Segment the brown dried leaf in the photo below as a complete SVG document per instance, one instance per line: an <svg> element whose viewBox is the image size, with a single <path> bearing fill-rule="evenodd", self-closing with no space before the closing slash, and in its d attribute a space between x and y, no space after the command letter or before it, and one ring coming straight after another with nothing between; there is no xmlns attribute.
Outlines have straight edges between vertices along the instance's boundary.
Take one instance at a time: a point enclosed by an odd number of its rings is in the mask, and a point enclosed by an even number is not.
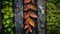
<svg viewBox="0 0 60 34"><path fill-rule="evenodd" d="M25 29L29 28L29 24L26 24L24 28Z"/></svg>
<svg viewBox="0 0 60 34"><path fill-rule="evenodd" d="M28 32L32 32L32 31L31 27L29 27L26 32L26 34L28 34Z"/></svg>
<svg viewBox="0 0 60 34"><path fill-rule="evenodd" d="M31 0L33 4L34 4L34 0Z"/></svg>
<svg viewBox="0 0 60 34"><path fill-rule="evenodd" d="M29 22L30 17L28 17L25 21L25 22Z"/></svg>
<svg viewBox="0 0 60 34"><path fill-rule="evenodd" d="M28 34L29 31L27 29L26 34Z"/></svg>
<svg viewBox="0 0 60 34"><path fill-rule="evenodd" d="M38 17L35 13L30 11L29 14L30 16L34 18L38 18Z"/></svg>
<svg viewBox="0 0 60 34"><path fill-rule="evenodd" d="M34 27L35 25L34 21L30 18L30 17L26 19L26 23L27 22L32 26Z"/></svg>
<svg viewBox="0 0 60 34"><path fill-rule="evenodd" d="M24 6L24 11L26 11L30 9L34 10L38 10L37 9L34 5L29 4Z"/></svg>
<svg viewBox="0 0 60 34"><path fill-rule="evenodd" d="M26 20L24 24L29 24Z"/></svg>
<svg viewBox="0 0 60 34"><path fill-rule="evenodd" d="M24 3L28 3L32 0L24 0Z"/></svg>
<svg viewBox="0 0 60 34"><path fill-rule="evenodd" d="M28 30L31 32L32 32L31 26Z"/></svg>
<svg viewBox="0 0 60 34"><path fill-rule="evenodd" d="M26 11L26 13L24 13L24 19L25 19L29 17L29 15Z"/></svg>

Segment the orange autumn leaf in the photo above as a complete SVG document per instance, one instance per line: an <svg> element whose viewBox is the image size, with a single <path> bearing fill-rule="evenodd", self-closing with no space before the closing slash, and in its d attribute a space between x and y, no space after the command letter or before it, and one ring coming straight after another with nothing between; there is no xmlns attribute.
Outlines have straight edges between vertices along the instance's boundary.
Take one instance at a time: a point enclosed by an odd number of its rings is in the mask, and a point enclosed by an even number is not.
<svg viewBox="0 0 60 34"><path fill-rule="evenodd" d="M34 27L35 25L34 21L30 18L30 17L26 19L26 23L27 22L32 26Z"/></svg>
<svg viewBox="0 0 60 34"><path fill-rule="evenodd" d="M34 5L29 4L24 6L24 11L26 11L30 9L34 10L38 10L37 9Z"/></svg>
<svg viewBox="0 0 60 34"><path fill-rule="evenodd" d="M26 11L26 13L24 13L24 19L25 19L29 17L29 15Z"/></svg>
<svg viewBox="0 0 60 34"><path fill-rule="evenodd" d="M32 0L24 0L24 3L28 3Z"/></svg>
<svg viewBox="0 0 60 34"><path fill-rule="evenodd" d="M29 13L30 17L37 18L39 17L35 14L35 13L30 11Z"/></svg>
<svg viewBox="0 0 60 34"><path fill-rule="evenodd" d="M34 27L35 25L34 21L30 18L29 20L29 24Z"/></svg>

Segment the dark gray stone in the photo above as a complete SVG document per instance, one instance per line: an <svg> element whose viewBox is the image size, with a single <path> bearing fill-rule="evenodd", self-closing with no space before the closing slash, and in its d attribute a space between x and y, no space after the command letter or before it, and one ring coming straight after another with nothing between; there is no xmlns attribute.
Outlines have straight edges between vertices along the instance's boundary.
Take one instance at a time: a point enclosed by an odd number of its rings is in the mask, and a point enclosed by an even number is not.
<svg viewBox="0 0 60 34"><path fill-rule="evenodd" d="M15 8L14 6L15 10L14 8L15 14L15 19L14 17L15 21L15 34L24 34L22 33L23 31L23 9L22 0L16 0L14 1L15 5L14 4Z"/></svg>
<svg viewBox="0 0 60 34"><path fill-rule="evenodd" d="M38 34L45 34L45 1L47 0L37 0L38 12L38 20L37 18L38 22Z"/></svg>
<svg viewBox="0 0 60 34"><path fill-rule="evenodd" d="M1 0L0 1L0 34L3 34L2 22L2 18L1 9L2 8L1 5Z"/></svg>

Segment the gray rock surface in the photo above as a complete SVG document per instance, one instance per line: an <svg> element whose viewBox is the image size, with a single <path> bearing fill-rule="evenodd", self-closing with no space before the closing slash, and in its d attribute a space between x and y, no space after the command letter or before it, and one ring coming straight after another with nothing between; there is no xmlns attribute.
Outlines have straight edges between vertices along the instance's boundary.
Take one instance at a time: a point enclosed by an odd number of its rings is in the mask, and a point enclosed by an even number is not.
<svg viewBox="0 0 60 34"><path fill-rule="evenodd" d="M38 12L38 20L37 18L38 22L38 34L45 34L45 1L47 0L37 0Z"/></svg>
<svg viewBox="0 0 60 34"><path fill-rule="evenodd" d="M15 34L22 34L23 30L23 11L22 0L15 0L14 2L15 4L15 8L14 6L15 10L14 8L15 14Z"/></svg>

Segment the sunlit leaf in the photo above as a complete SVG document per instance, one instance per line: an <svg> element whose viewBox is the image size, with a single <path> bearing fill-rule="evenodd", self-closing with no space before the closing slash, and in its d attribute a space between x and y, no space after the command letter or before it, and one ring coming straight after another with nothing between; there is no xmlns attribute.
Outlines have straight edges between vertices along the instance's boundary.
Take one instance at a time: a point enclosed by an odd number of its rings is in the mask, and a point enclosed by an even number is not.
<svg viewBox="0 0 60 34"><path fill-rule="evenodd" d="M35 23L30 17L29 20L28 20L30 25L34 27L35 25Z"/></svg>

